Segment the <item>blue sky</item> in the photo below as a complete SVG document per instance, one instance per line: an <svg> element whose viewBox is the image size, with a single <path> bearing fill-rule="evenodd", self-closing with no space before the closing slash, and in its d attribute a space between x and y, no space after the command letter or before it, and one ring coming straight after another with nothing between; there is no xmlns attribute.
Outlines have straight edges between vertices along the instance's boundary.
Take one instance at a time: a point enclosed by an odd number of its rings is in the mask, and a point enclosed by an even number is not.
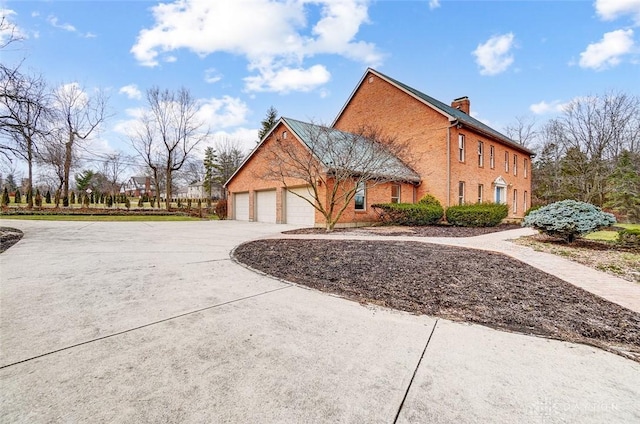
<svg viewBox="0 0 640 424"><path fill-rule="evenodd" d="M1 51L3 63L16 63L24 58L23 69L41 73L53 85L77 82L88 91L98 87L109 92L112 116L90 146L97 151L130 150L125 133L128 124L144 106L144 91L154 85L170 89L186 87L202 102L202 114L216 136L240 140L247 149L254 147L258 129L268 107L272 105L284 116L330 124L369 65L448 104L455 97L470 96L472 114L500 131L518 116L531 116L541 123L557 114L563 104L575 98L615 90L640 96L640 0L554 1L372 1L243 0L181 1L162 3L151 1L0 1L6 19L14 25L25 40Z"/></svg>

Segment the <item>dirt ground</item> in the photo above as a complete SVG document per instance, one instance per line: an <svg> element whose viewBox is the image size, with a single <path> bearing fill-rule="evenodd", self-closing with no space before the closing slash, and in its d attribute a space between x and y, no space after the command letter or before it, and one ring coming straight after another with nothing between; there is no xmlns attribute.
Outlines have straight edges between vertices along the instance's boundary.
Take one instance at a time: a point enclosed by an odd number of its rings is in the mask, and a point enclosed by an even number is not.
<svg viewBox="0 0 640 424"><path fill-rule="evenodd" d="M270 275L360 302L379 305L416 313L475 323L505 330L594 345L640 362L640 315L596 296L528 265L496 253L415 242L270 239L250 242L240 246L234 251L234 258L244 264Z"/></svg>
<svg viewBox="0 0 640 424"><path fill-rule="evenodd" d="M19 230L13 228L5 227L0 227L0 254L12 246L20 240L23 236L23 232Z"/></svg>
<svg viewBox="0 0 640 424"><path fill-rule="evenodd" d="M342 234L346 233L355 234L367 234L376 235L399 236L434 237L468 237L521 228L521 226L516 224L506 224L493 227L460 227L440 225L416 227L404 226L375 226L355 228L336 228L331 234ZM304 228L282 232L285 234L327 234L325 230L321 228Z"/></svg>

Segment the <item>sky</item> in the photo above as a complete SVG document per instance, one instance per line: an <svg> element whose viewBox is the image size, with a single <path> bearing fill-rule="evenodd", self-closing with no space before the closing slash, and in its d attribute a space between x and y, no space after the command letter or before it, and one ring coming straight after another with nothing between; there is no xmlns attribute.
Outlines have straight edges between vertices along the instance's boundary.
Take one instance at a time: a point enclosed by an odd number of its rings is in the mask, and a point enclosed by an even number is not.
<svg viewBox="0 0 640 424"><path fill-rule="evenodd" d="M145 91L154 86L173 91L185 86L199 100L200 114L214 136L200 150L220 139L237 140L247 151L255 146L260 123L271 105L283 116L330 125L369 66L446 103L462 95L470 98L472 115L500 131L520 117L528 117L542 123L560 113L563 105L577 98L614 91L640 96L640 0L552 1L483 1L431 0L418 1L330 0L184 0L172 1L0 1L1 13L23 40L0 51L2 64L20 64L23 71L42 74L52 86L76 83L89 93L100 88L109 95L110 118L86 148L96 154L118 151L132 152L126 130L145 107Z"/></svg>

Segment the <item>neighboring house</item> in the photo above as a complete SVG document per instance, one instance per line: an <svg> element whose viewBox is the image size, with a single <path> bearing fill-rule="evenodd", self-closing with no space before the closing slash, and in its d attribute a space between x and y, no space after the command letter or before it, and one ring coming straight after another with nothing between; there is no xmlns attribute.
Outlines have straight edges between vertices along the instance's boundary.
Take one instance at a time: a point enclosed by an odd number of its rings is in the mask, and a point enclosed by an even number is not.
<svg viewBox="0 0 640 424"><path fill-rule="evenodd" d="M466 97L458 98L448 105L385 75L368 68L331 126L336 130L356 132L362 126L376 126L385 134L407 143L407 150L403 155L404 162L409 163L417 176L404 178L400 181L365 188L363 200L360 195L346 211L339 222L340 227L369 223L378 219L370 205L377 203L399 202L414 203L426 194L432 194L446 207L465 203L492 202L509 204L509 218L521 218L530 205L531 187L531 162L532 152L485 124L470 116L470 100ZM231 219L313 225L323 225L323 217L301 199L285 190L283 184L260 177L270 165L265 153L270 142L281 142L290 133L291 148L305 148L304 126L310 125L284 117L261 141L226 184L229 195L229 212ZM309 196L303 181L292 179L286 185L305 197Z"/></svg>
<svg viewBox="0 0 640 424"><path fill-rule="evenodd" d="M135 197L139 197L143 195L154 196L155 194L155 186L151 182L151 178L144 176L133 176L126 182L121 186L120 192L129 196Z"/></svg>

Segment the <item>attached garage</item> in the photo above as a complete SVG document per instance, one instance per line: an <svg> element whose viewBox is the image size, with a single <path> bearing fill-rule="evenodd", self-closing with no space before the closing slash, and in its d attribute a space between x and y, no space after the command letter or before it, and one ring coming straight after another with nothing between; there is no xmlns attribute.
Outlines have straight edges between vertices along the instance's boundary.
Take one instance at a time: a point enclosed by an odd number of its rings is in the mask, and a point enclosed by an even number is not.
<svg viewBox="0 0 640 424"><path fill-rule="evenodd" d="M234 210L234 219L241 221L249 221L249 193L248 192L244 193L235 193L233 198Z"/></svg>
<svg viewBox="0 0 640 424"><path fill-rule="evenodd" d="M285 222L288 224L313 226L315 222L315 208L307 201L300 197L301 196L307 199L313 199L310 187L304 187L300 188L296 188L285 191Z"/></svg>
<svg viewBox="0 0 640 424"><path fill-rule="evenodd" d="M276 223L276 190L269 190L267 191L257 191L255 194L255 203L256 221L260 222L269 223Z"/></svg>

